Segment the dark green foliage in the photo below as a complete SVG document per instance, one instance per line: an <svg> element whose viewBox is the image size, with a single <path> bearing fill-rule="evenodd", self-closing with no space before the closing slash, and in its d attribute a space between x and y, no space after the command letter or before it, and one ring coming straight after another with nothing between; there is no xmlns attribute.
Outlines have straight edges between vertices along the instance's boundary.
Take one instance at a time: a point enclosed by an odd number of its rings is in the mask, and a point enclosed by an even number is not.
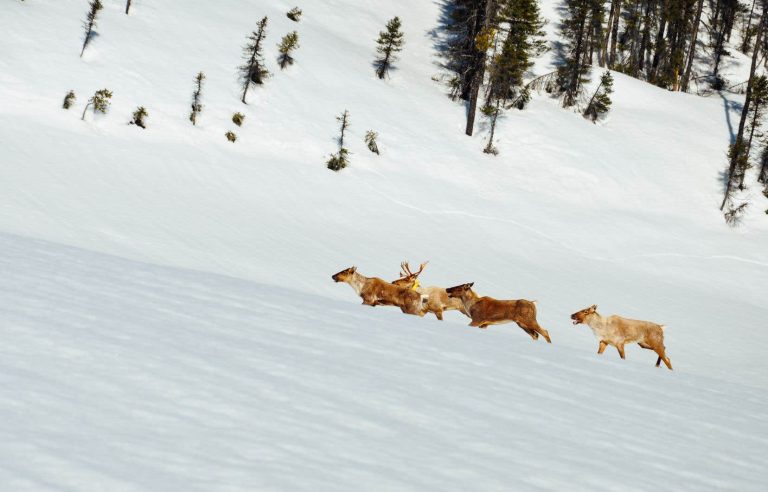
<svg viewBox="0 0 768 492"><path fill-rule="evenodd" d="M269 71L264 67L263 48L263 41L266 36L266 30L268 19L266 16L258 23L258 29L249 35L247 44L243 49L243 55L246 63L239 67L240 74L243 84L243 89L241 101L246 104L246 96L251 83L261 85L269 75Z"/></svg>
<svg viewBox="0 0 768 492"><path fill-rule="evenodd" d="M110 104L110 100L112 96L112 92L107 89L102 89L95 92L93 96L89 100L84 109L81 120L84 120L86 112L89 107L92 107L94 113L99 112L106 114Z"/></svg>
<svg viewBox="0 0 768 492"><path fill-rule="evenodd" d="M601 77L601 81L583 113L584 117L594 122L598 120L600 116L608 112L612 103L610 95L613 91L613 79L610 73L607 69Z"/></svg>
<svg viewBox="0 0 768 492"><path fill-rule="evenodd" d="M225 137L226 137L228 141L233 143L236 142L237 138L237 136L234 132L230 131L228 131L225 133Z"/></svg>
<svg viewBox="0 0 768 492"><path fill-rule="evenodd" d="M130 124L134 124L146 130L146 123L145 119L149 116L147 111L144 106L139 106L133 113L133 117Z"/></svg>
<svg viewBox="0 0 768 492"><path fill-rule="evenodd" d="M189 118L193 125L196 125L197 118L198 114L202 112L203 108L201 100L202 88L202 84L205 79L205 76L203 72L199 72L195 78L195 89L193 93L193 100L191 104L191 112Z"/></svg>
<svg viewBox="0 0 768 492"><path fill-rule="evenodd" d="M348 157L349 153L346 148L341 148L336 154L332 154L327 162L327 168L334 171L339 171L347 167L348 163Z"/></svg>
<svg viewBox="0 0 768 492"><path fill-rule="evenodd" d="M544 24L540 16L537 0L506 0L499 2L499 9L493 18L491 28L483 31L476 41L476 46L480 49L494 48L488 60L488 81L485 94L485 103L480 111L490 122L490 134L484 152L495 155L499 152L493 145L496 123L503 110L513 106L522 110L530 98L530 92L524 81L525 75L533 65L533 58L546 50L542 28Z"/></svg>
<svg viewBox="0 0 768 492"><path fill-rule="evenodd" d="M602 32L597 28L602 25L603 14L603 3L599 0L566 0L567 13L562 24L561 33L566 42L565 58L559 68L557 81L559 92L563 98L563 107L571 107L578 104L579 100L583 93L583 85L590 80L590 65L597 41L601 38Z"/></svg>
<svg viewBox="0 0 768 492"><path fill-rule="evenodd" d="M403 34L400 30L401 24L399 17L395 17L386 23L386 31L380 31L378 40L376 41L378 46L376 50L379 56L374 63L376 70L376 75L383 80L391 68L393 63L397 60L396 53L402 51L403 41Z"/></svg>
<svg viewBox="0 0 768 492"><path fill-rule="evenodd" d="M378 135L375 131L371 130L366 132L364 139L369 150L374 153L378 155L380 154L376 139L377 139Z"/></svg>
<svg viewBox="0 0 768 492"><path fill-rule="evenodd" d="M294 63L294 59L291 55L291 52L299 47L299 40L297 31L294 31L284 36L278 46L279 55L278 59L281 69L284 69L285 67Z"/></svg>
<svg viewBox="0 0 768 492"><path fill-rule="evenodd" d="M297 7L295 7L286 13L288 14L286 14L288 18L298 23L302 14L302 10Z"/></svg>
<svg viewBox="0 0 768 492"><path fill-rule="evenodd" d="M242 126L243 123L245 118L245 115L239 112L237 112L233 114L232 119L233 123L234 123L238 126Z"/></svg>
<svg viewBox="0 0 768 492"><path fill-rule="evenodd" d="M74 103L76 99L75 91L71 90L65 95L64 101L63 99L63 109L69 109Z"/></svg>
<svg viewBox="0 0 768 492"><path fill-rule="evenodd" d="M340 135L338 141L339 149L337 153L331 155L327 163L328 170L338 171L346 167L349 162L349 151L344 146L345 133L350 124L349 119L349 112L346 109L341 115L336 117L336 119L340 124Z"/></svg>
<svg viewBox="0 0 768 492"><path fill-rule="evenodd" d="M92 37L94 28L96 27L98 13L103 7L103 6L100 0L91 0L89 6L89 10L83 23L83 27L85 32L84 39L80 55L81 58Z"/></svg>

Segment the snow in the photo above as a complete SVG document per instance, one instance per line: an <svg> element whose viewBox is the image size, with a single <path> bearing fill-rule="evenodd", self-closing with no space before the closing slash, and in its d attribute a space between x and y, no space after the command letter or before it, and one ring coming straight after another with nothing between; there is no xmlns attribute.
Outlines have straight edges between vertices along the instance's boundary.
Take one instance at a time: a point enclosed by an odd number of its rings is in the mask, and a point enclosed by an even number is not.
<svg viewBox="0 0 768 492"><path fill-rule="evenodd" d="M668 92L616 73L614 105L608 120L595 126L541 95L523 112L510 112L499 122L499 157L482 154L487 131L482 121L472 139L463 135L463 108L446 97L435 47L438 2L308 2L298 25L285 17L289 3L222 0L211 5L136 0L128 17L121 2L105 2L96 37L82 59L78 58L86 1L36 0L0 6L0 261L0 490L394 490L588 490L760 490L768 475L763 458L768 452L765 287L768 283L768 204L756 187L742 227L728 229L718 211L726 150L740 108L738 96L704 97ZM430 261L421 282L448 286L473 280L480 295L538 300L539 322L550 331L554 344L534 343L513 324L477 331L456 311L443 321L404 316L396 309L363 307L350 288L332 283L330 275L355 263L362 274L393 278L405 259ZM674 372L653 368L656 356L634 345L623 362L611 347L601 357L589 328L570 325L569 314L596 302L601 312L663 323ZM244 38L264 14L270 18L266 57L273 77L240 104L235 72ZM371 64L376 34L393 15L402 17L407 45L389 81L376 80ZM336 114L351 112L351 166L336 175L323 165L335 148ZM279 37L296 28L301 36L295 65L281 72L274 61ZM109 114L79 120L87 96L105 86L115 93ZM194 74L207 73L200 124L193 128L187 118ZM126 124L138 104L150 111L147 131ZM367 151L362 138L368 128L380 132L381 157ZM59 109L70 88L79 95L75 109ZM242 129L229 122L236 110L247 115ZM223 138L229 128L239 135L235 145Z"/></svg>

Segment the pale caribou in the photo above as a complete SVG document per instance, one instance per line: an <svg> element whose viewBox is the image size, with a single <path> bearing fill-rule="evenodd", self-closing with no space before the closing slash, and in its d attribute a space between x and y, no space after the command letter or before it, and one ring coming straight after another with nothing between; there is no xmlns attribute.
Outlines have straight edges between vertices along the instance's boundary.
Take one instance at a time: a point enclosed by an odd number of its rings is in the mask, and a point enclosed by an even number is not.
<svg viewBox="0 0 768 492"><path fill-rule="evenodd" d="M585 323L590 327L599 342L598 354L602 354L608 344L616 347L621 358L625 360L625 352L624 347L626 343L638 343L642 348L652 350L658 354L656 365L658 368L663 360L668 369L672 370L671 362L665 353L663 325L647 321L629 319L614 315L603 317L596 312L597 304L570 315L574 325Z"/></svg>
<svg viewBox="0 0 768 492"><path fill-rule="evenodd" d="M457 310L468 316L469 315L460 299L449 297L445 288L434 286L429 286L425 287L420 285L418 278L423 271L428 261L421 263L417 272L412 272L409 266L409 262L405 261L401 263L401 269L400 278L392 282L392 284L412 289L426 297L426 307L427 311L435 314L438 320L443 320L443 311L453 310Z"/></svg>

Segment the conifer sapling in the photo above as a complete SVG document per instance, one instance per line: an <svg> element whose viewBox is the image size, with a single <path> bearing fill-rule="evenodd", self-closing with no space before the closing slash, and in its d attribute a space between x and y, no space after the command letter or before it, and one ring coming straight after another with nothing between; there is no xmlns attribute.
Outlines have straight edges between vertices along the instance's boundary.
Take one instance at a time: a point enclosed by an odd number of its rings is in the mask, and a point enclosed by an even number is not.
<svg viewBox="0 0 768 492"><path fill-rule="evenodd" d="M139 106L132 114L133 117L130 124L134 124L146 130L146 124L145 119L149 116L147 111L144 106Z"/></svg>
<svg viewBox="0 0 768 492"><path fill-rule="evenodd" d="M376 138L377 140L378 135L374 130L370 130L366 132L364 139L366 143L369 150L377 155L381 154L378 148Z"/></svg>
<svg viewBox="0 0 768 492"><path fill-rule="evenodd" d="M85 32L84 39L80 55L81 58L94 33L94 29L96 26L98 12L103 8L103 6L100 0L91 0L89 6L89 10L83 23L83 27Z"/></svg>
<svg viewBox="0 0 768 492"><path fill-rule="evenodd" d="M281 69L283 69L288 65L292 65L295 59L291 56L291 52L299 47L298 36L298 32L294 31L284 36L278 46L279 55L278 59Z"/></svg>
<svg viewBox="0 0 768 492"><path fill-rule="evenodd" d="M297 7L295 7L286 13L288 14L286 14L288 18L298 23L302 14L302 10Z"/></svg>
<svg viewBox="0 0 768 492"><path fill-rule="evenodd" d="M241 101L246 104L246 96L251 83L261 85L269 75L268 70L264 67L263 48L263 41L266 35L266 30L268 18L265 16L258 24L258 30L251 33L248 37L248 41L246 45L243 49L243 55L246 63L239 67L241 77L243 84Z"/></svg>
<svg viewBox="0 0 768 492"><path fill-rule="evenodd" d="M70 90L66 95L63 102L63 109L69 109L74 103L76 99L76 96L74 90Z"/></svg>
<svg viewBox="0 0 768 492"><path fill-rule="evenodd" d="M233 114L232 119L233 123L234 123L238 126L242 126L243 123L245 118L245 115L239 112L237 112Z"/></svg>
<svg viewBox="0 0 768 492"><path fill-rule="evenodd" d="M82 114L81 120L85 120L85 114L89 107L92 107L94 113L99 112L106 114L110 104L110 100L112 96L112 92L107 89L102 89L95 92L86 105Z"/></svg>
<svg viewBox="0 0 768 492"><path fill-rule="evenodd" d="M350 152L344 147L344 141L345 133L350 124L349 119L349 113L346 109L341 115L336 117L336 119L340 124L340 135L338 140L339 148L338 152L336 154L332 154L327 162L327 167L334 171L338 171L346 167L349 161L348 157Z"/></svg>
<svg viewBox="0 0 768 492"><path fill-rule="evenodd" d="M227 140L233 143L236 142L237 138L236 134L235 133L231 131L227 131L225 134Z"/></svg>
<svg viewBox="0 0 768 492"><path fill-rule="evenodd" d="M201 100L202 87L202 83L205 79L205 76L203 72L199 72L195 78L195 89L193 93L193 99L191 105L191 112L189 118L193 125L196 125L197 115L202 112L203 106Z"/></svg>
<svg viewBox="0 0 768 492"><path fill-rule="evenodd" d="M607 70L601 77L601 81L598 87L589 102L583 113L584 117L594 122L602 115L608 112L612 103L610 95L613 91L612 87L613 83L613 79L609 71Z"/></svg>
<svg viewBox="0 0 768 492"><path fill-rule="evenodd" d="M395 17L386 23L386 31L380 31L378 40L376 41L378 46L376 50L379 56L374 63L376 70L376 74L380 79L384 79L392 67L392 64L397 60L396 53L402 51L403 41L403 34L400 30L401 24L399 17Z"/></svg>

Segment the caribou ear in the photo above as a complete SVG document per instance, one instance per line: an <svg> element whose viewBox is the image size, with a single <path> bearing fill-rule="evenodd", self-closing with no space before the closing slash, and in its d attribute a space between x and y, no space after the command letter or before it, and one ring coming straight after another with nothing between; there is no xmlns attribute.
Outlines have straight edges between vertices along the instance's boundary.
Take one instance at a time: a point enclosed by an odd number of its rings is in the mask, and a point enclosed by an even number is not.
<svg viewBox="0 0 768 492"><path fill-rule="evenodd" d="M471 282L467 284L468 288L471 288L474 284L474 282Z"/></svg>
<svg viewBox="0 0 768 492"><path fill-rule="evenodd" d="M352 274L353 273L355 273L357 269L357 268L358 267L355 266L351 267Z"/></svg>
<svg viewBox="0 0 768 492"><path fill-rule="evenodd" d="M596 305L592 305L591 308L593 311L597 311L596 310L598 306L595 304Z"/></svg>

